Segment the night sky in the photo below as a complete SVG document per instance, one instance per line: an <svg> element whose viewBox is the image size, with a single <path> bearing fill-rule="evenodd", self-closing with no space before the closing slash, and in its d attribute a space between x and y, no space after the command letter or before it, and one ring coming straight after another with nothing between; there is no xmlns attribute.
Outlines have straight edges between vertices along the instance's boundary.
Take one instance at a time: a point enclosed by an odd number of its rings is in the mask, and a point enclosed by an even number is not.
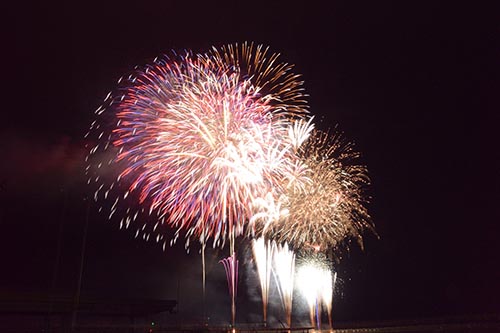
<svg viewBox="0 0 500 333"><path fill-rule="evenodd" d="M9 33L4 70L3 119L0 126L0 293L47 293L52 290L70 295L75 291L89 190L84 180L85 134L97 108L121 75L171 50L191 49L200 53L213 45L249 41L269 45L284 61L295 64L295 72L302 73L310 107L319 128L327 130L337 125L362 153L372 179L370 212L380 238L366 233L364 252L354 247L338 266L340 282L335 293L334 320L375 320L500 313L499 214L500 171L498 143L499 39L498 12L492 7L432 1L412 5L386 2L324 2L314 5L309 2L177 2L137 3L42 5L19 4L9 10ZM201 311L201 267L195 246L188 256L181 245L162 251L160 244L134 239L134 231L124 231L91 206L81 294L120 298L179 298L180 316L195 318ZM229 302L223 268L217 261L227 255L227 249L209 252L208 283L212 318L229 321ZM242 322L257 319L261 305L251 270L245 267L240 284L238 320ZM57 277L53 280L58 238L62 248ZM242 244L241 257L249 256Z"/></svg>

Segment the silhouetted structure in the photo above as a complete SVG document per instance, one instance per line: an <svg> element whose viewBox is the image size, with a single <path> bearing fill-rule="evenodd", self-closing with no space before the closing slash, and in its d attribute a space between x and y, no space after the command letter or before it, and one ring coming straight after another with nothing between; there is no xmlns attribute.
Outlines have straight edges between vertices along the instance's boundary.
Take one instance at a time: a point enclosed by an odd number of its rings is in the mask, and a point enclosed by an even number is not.
<svg viewBox="0 0 500 333"><path fill-rule="evenodd" d="M0 329L1 333L14 332L45 332L64 333L73 331L80 332L90 331L95 332L94 327L111 328L121 327L120 332L141 332L145 330L134 328L138 326L143 327L151 323L149 316L161 313L174 313L177 301L171 300L128 299L120 300L89 298L81 298L78 306L75 310L75 298L63 296L51 297L45 295L29 294L18 294L14 295L1 295L0 300ZM71 320L76 310L77 318L76 327L71 328Z"/></svg>

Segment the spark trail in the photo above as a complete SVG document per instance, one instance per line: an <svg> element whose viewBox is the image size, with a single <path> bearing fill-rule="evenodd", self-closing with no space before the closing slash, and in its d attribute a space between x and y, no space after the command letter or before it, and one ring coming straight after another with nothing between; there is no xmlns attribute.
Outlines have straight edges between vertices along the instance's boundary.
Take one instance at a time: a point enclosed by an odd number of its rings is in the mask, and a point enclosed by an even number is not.
<svg viewBox="0 0 500 333"><path fill-rule="evenodd" d="M232 255L226 258L221 260L220 262L224 267L228 284L229 293L231 298L231 309L232 327L234 328L235 323L236 309L236 305L235 301L237 293L238 273L238 268L239 262L236 258L236 254L234 252Z"/></svg>
<svg viewBox="0 0 500 333"><path fill-rule="evenodd" d="M291 327L292 313L292 307L294 283L295 267L295 255L286 243L282 245L276 245L274 252L274 256L273 260L274 264L273 268L273 272L277 281L278 289L282 302L286 318L286 321L289 328Z"/></svg>
<svg viewBox="0 0 500 333"><path fill-rule="evenodd" d="M272 261L275 244L263 238L260 238L252 240L252 247L254 260L257 268L261 290L263 310L263 318L264 324L267 324L267 309L269 297L270 278L272 269Z"/></svg>

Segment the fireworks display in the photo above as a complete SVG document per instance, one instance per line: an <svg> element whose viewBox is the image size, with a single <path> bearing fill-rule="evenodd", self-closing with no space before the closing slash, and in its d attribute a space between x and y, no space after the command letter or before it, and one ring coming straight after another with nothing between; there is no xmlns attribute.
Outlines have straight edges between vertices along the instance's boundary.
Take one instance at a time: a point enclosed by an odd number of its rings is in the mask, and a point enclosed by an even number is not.
<svg viewBox="0 0 500 333"><path fill-rule="evenodd" d="M230 245L230 256L220 261L225 267L232 303L232 322L234 326L238 265L235 249L236 237L243 235L253 239L252 248L261 288L264 319L266 323L271 273L273 271L289 327L291 322L295 269L295 250L312 249L334 253L347 239L356 239L362 247L362 230L373 229L366 206L365 188L369 183L366 167L357 163L358 153L336 132L331 135L314 129L313 118L309 113L299 74L292 73L292 65L280 62L277 54L269 53L267 48L246 43L224 46L199 54L188 52L154 60L151 64L135 70L118 81L118 88L107 96L103 105L96 110L97 117L86 136L90 142L87 163L88 183L95 187L94 198L110 219L120 219L120 228L135 224L136 236L167 244L167 230L172 230L171 244L183 236L187 250L192 239L202 244L203 268L203 291L205 295L205 246L210 238L215 246ZM331 322L332 274L330 270L301 267L299 281L308 280L301 289L311 310L312 325L315 310L319 329L319 303L323 301Z"/></svg>

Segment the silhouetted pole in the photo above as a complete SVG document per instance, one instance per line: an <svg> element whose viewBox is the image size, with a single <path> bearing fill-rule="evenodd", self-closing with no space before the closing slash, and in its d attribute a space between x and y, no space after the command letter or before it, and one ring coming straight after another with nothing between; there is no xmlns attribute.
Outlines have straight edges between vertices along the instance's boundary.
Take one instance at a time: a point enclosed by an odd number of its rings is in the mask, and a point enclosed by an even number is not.
<svg viewBox="0 0 500 333"><path fill-rule="evenodd" d="M53 310L53 304L55 295L55 290L56 288L59 271L61 252L63 233L66 211L68 203L68 197L69 195L67 191L63 189L64 197L63 206L60 217L59 224L57 241L55 259L52 280L51 284L49 305L48 318L49 327L50 329L51 318Z"/></svg>
<svg viewBox="0 0 500 333"><path fill-rule="evenodd" d="M80 301L81 288L83 272L85 256L86 248L86 242L89 222L90 206L90 199L87 198L87 207L85 221L84 229L82 239L82 246L80 262L79 272L77 284L77 288L75 297L72 315L71 327L71 331L74 331L76 323L77 318L77 314Z"/></svg>
<svg viewBox="0 0 500 333"><path fill-rule="evenodd" d="M206 273L205 252L205 241L204 236L205 238L204 231L203 232L202 253L202 285L203 283L202 290L202 322L204 326L207 324L206 321Z"/></svg>

